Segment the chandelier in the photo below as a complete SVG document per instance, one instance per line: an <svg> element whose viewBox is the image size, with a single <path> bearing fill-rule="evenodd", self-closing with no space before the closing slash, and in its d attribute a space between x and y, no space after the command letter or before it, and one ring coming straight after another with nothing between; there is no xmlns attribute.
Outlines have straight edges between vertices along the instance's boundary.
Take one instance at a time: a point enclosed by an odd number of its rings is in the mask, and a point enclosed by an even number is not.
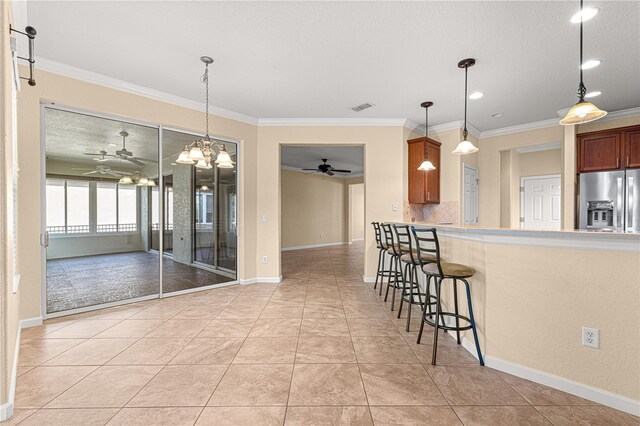
<svg viewBox="0 0 640 426"><path fill-rule="evenodd" d="M234 163L227 151L225 145L216 140L212 140L209 135L209 77L208 68L211 63L213 63L213 59L207 56L203 56L199 59L205 64L205 71L200 80L205 84L205 113L206 129L205 136L192 142L191 144L186 145L176 161L176 163L193 165L197 168L202 169L211 169L214 162L218 168L234 168Z"/></svg>

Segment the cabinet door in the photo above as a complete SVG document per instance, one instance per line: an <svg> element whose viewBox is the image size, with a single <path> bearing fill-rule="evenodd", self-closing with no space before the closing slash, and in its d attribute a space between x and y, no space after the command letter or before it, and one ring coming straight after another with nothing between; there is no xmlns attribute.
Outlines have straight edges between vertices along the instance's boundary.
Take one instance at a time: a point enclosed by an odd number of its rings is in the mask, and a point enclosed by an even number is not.
<svg viewBox="0 0 640 426"><path fill-rule="evenodd" d="M425 172L426 186L426 203L440 203L440 146L430 143L429 142L428 149L429 159L436 168L437 169Z"/></svg>
<svg viewBox="0 0 640 426"><path fill-rule="evenodd" d="M588 135L578 136L579 166L579 172L599 171L620 169L622 166L620 159L621 153L621 132L617 132L601 133Z"/></svg>
<svg viewBox="0 0 640 426"><path fill-rule="evenodd" d="M640 168L640 128L636 128L638 129L628 130L623 132L624 149L625 167L630 168Z"/></svg>
<svg viewBox="0 0 640 426"><path fill-rule="evenodd" d="M412 142L408 144L408 193L409 203L420 204L425 203L426 199L425 179L423 171L419 171L418 168L424 160L424 142Z"/></svg>

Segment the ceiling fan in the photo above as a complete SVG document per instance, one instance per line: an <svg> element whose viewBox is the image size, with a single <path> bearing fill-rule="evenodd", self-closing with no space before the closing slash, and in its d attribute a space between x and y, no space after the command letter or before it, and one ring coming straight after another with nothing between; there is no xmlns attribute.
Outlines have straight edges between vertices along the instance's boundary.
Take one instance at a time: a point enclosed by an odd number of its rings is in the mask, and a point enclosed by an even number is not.
<svg viewBox="0 0 640 426"><path fill-rule="evenodd" d="M94 156L93 160L97 161L98 162L105 162L110 160L111 159L107 157L116 157L115 155L111 155L107 153L107 151L102 150L97 153L83 153L85 154L83 155Z"/></svg>
<svg viewBox="0 0 640 426"><path fill-rule="evenodd" d="M123 138L122 144L122 149L116 151L115 155L109 154L105 151L100 151L97 153L84 153L84 155L95 156L99 157L93 159L99 162L105 162L110 160L110 158L117 158L128 161L138 166L143 166L146 164L142 162L156 163L156 161L154 160L138 157L133 156L132 152L126 149L126 139L129 135L127 131L122 131L118 134Z"/></svg>
<svg viewBox="0 0 640 426"><path fill-rule="evenodd" d="M323 163L323 164L318 165L317 169L302 169L303 171L307 171L318 172L332 176L336 173L351 173L351 171L349 170L337 169L333 168L330 164L327 164L328 159L322 159Z"/></svg>
<svg viewBox="0 0 640 426"><path fill-rule="evenodd" d="M113 170L107 166L97 165L96 169L84 168L71 168L71 170L76 170L80 171L84 170L88 171L82 174L85 175L92 175L96 174L107 175L115 177L120 177L126 175L131 175L131 173L122 171Z"/></svg>

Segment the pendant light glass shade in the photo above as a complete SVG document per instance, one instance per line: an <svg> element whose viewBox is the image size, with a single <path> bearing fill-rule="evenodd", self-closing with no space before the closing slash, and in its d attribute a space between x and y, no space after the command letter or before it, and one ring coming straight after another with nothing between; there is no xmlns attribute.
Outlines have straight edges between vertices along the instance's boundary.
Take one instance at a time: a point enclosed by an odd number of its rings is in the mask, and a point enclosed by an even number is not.
<svg viewBox="0 0 640 426"><path fill-rule="evenodd" d="M560 122L561 125L572 125L591 122L603 117L607 115L607 112L600 109L588 101L582 101L584 102L579 102L572 106L565 116Z"/></svg>
<svg viewBox="0 0 640 426"><path fill-rule="evenodd" d="M118 183L121 185L128 185L133 184L132 178L128 175L126 176L121 177Z"/></svg>
<svg viewBox="0 0 640 426"><path fill-rule="evenodd" d="M226 150L227 149L223 146L222 146L215 162L218 168L233 168L233 163L230 156Z"/></svg>
<svg viewBox="0 0 640 426"><path fill-rule="evenodd" d="M418 170L423 171L428 171L435 170L436 168L429 160L425 160L418 168Z"/></svg>
<svg viewBox="0 0 640 426"><path fill-rule="evenodd" d="M453 155L466 155L474 153L478 151L477 147L473 145L473 143L468 140L467 121L467 112L468 86L467 82L468 78L468 68L475 65L475 59L471 58L466 58L468 59L464 59L458 63L458 68L464 68L465 72L465 87L464 122L463 139L452 152Z"/></svg>
<svg viewBox="0 0 640 426"><path fill-rule="evenodd" d="M155 187L156 185L155 181L153 179L149 179L147 185L147 186L151 187Z"/></svg>
<svg viewBox="0 0 640 426"><path fill-rule="evenodd" d="M208 191L209 189L207 185L202 185L200 189L200 191Z"/></svg>
<svg viewBox="0 0 640 426"><path fill-rule="evenodd" d="M582 19L584 11L583 6L583 0L580 0L580 46L580 63L580 81L577 92L578 98L578 102L570 108L565 117L560 120L559 124L564 125L573 125L591 122L599 119L607 115L607 112L600 109L593 104L585 100L585 96L587 91L583 81L583 23L585 19ZM596 15L594 13L591 17Z"/></svg>
<svg viewBox="0 0 640 426"><path fill-rule="evenodd" d="M465 139L459 143L456 148L452 153L452 154L457 155L464 155L471 154L477 152L478 152L478 147L474 146L472 142L468 141L467 138L463 138Z"/></svg>
<svg viewBox="0 0 640 426"><path fill-rule="evenodd" d="M137 185L140 186L144 186L148 185L149 181L146 177L142 177L137 181Z"/></svg>
<svg viewBox="0 0 640 426"><path fill-rule="evenodd" d="M198 146L194 146L189 152L189 158L193 161L195 162L204 161L204 156L202 151Z"/></svg>
<svg viewBox="0 0 640 426"><path fill-rule="evenodd" d="M176 162L182 164L189 164L193 166L194 162L191 158L190 159L188 146L185 145L184 149L183 150L180 154Z"/></svg>
<svg viewBox="0 0 640 426"><path fill-rule="evenodd" d="M201 169L210 169L213 167L208 163L206 162L204 158L200 160L199 160L196 165L195 167Z"/></svg>

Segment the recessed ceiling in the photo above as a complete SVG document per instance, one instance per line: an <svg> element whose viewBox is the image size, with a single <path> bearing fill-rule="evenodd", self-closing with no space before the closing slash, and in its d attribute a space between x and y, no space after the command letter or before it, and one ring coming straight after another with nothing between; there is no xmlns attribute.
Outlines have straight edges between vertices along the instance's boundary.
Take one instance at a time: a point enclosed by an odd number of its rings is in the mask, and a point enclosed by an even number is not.
<svg viewBox="0 0 640 426"><path fill-rule="evenodd" d="M37 28L36 53L41 57L197 101L203 100L201 55L210 55L216 60L211 69L212 105L258 118L408 118L421 124L425 116L419 104L426 99L436 103L430 111L430 125L453 122L462 118L464 72L456 67L460 58L475 57L478 64L469 70L469 92L482 91L485 97L469 102L469 122L481 131L555 118L557 111L575 104L578 79L578 26L569 20L578 9L578 1L388 2L116 2L28 1L28 23ZM640 106L640 39L637 27L640 2L598 0L588 3L601 11L585 24L585 59L602 59L602 65L584 72L587 90L604 92L596 102L603 109L613 111ZM376 106L357 113L350 108L367 101ZM496 119L489 116L497 111L505 113Z"/></svg>
<svg viewBox="0 0 640 426"><path fill-rule="evenodd" d="M346 147L324 146L283 146L281 149L281 164L289 168L299 169L310 168L315 168L322 163L322 159L327 159L327 163L337 169L351 170L351 174L335 174L339 177L345 177L360 176L364 174L364 151L362 147Z"/></svg>

